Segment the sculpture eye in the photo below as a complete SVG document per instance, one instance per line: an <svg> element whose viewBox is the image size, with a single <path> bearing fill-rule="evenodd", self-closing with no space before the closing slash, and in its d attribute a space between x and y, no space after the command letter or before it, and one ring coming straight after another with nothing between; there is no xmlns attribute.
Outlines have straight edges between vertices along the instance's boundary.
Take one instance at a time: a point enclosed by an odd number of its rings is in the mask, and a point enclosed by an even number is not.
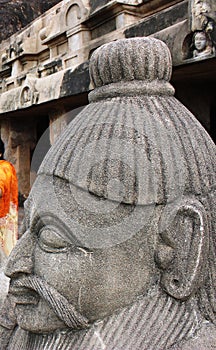
<svg viewBox="0 0 216 350"><path fill-rule="evenodd" d="M38 243L41 249L47 252L53 253L57 253L67 251L67 250L70 246L69 245L60 235L56 233L54 229L50 228L42 228L40 232L38 238Z"/></svg>

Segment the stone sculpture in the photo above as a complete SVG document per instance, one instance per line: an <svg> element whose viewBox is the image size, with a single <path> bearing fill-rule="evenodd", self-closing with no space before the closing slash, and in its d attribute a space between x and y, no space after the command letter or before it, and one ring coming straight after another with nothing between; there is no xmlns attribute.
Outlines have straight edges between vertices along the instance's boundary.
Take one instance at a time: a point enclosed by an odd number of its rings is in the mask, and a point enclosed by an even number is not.
<svg viewBox="0 0 216 350"><path fill-rule="evenodd" d="M169 82L172 68L169 50L164 43L156 39L144 37L120 40L104 45L93 53L90 64L90 74L95 88L89 95L90 103L70 124L48 153L41 167L25 207L25 231L7 262L6 273L11 279L10 291L1 313L0 328L1 349L35 349L111 350L214 349L216 337L216 292L215 257L216 253L215 224L215 145L194 116L173 96L174 90Z"/></svg>
<svg viewBox="0 0 216 350"><path fill-rule="evenodd" d="M208 56L213 54L214 50L211 40L207 32L195 32L193 36L193 42L194 48L193 53L193 57L201 57Z"/></svg>

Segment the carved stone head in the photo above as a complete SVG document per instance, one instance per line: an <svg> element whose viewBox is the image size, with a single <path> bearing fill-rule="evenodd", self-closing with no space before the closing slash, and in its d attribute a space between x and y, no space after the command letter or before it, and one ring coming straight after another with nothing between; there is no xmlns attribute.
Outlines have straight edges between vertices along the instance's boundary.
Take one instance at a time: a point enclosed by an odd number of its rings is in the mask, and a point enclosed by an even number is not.
<svg viewBox="0 0 216 350"><path fill-rule="evenodd" d="M203 31L198 31L194 33L193 38L193 47L194 45L193 56L196 57L205 56L213 54L214 50L209 34Z"/></svg>
<svg viewBox="0 0 216 350"><path fill-rule="evenodd" d="M188 336L199 317L215 322L216 312L214 302L216 295L215 264L216 245L215 236L215 146L205 131L190 112L173 96L174 90L169 83L172 65L169 50L163 42L152 38L134 38L121 40L107 44L95 51L90 61L90 74L95 88L89 95L90 103L70 124L48 153L40 169L26 206L26 230L12 253L8 262L6 272L11 278L11 292L16 303L15 313L19 328L38 334L57 331L80 330L71 334L69 350L75 336L86 334L80 349L99 349L93 341L97 329L107 349L165 349ZM105 329L114 332L116 337L108 336ZM51 349L57 349L57 340ZM144 332L148 323L149 331Z"/></svg>

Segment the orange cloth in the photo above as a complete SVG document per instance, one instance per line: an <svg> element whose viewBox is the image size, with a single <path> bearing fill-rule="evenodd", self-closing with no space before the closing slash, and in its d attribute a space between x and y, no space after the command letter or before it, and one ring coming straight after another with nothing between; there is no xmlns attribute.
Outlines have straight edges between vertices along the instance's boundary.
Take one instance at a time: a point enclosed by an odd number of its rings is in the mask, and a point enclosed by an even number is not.
<svg viewBox="0 0 216 350"><path fill-rule="evenodd" d="M13 203L16 207L18 210L18 185L16 173L15 169L12 164L7 161L3 160L0 160L0 188L2 191L2 196L0 199L0 218L6 216L10 209L10 204Z"/></svg>
<svg viewBox="0 0 216 350"><path fill-rule="evenodd" d="M4 253L8 256L15 245L17 241L18 233L18 183L15 169L12 164L4 160L0 160L0 188L2 192L2 196L0 199L0 246L2 246Z"/></svg>

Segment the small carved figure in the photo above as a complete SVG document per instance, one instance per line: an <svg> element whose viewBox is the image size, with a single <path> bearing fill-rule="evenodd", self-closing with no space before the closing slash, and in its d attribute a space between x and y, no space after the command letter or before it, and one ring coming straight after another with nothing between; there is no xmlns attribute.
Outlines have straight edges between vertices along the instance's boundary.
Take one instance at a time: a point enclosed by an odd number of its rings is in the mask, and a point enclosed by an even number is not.
<svg viewBox="0 0 216 350"><path fill-rule="evenodd" d="M47 154L41 166L31 192L25 204L25 220L23 235L10 255L6 268L6 275L11 278L10 289L0 316L0 348L10 350L18 349L27 350L163 350L167 349L178 350L208 350L215 347L216 333L216 293L215 256L216 252L215 187L215 145L193 115L173 96L174 90L169 82L171 75L171 58L168 48L162 41L152 38L133 38L111 42L96 50L91 57L90 72L95 89L89 95L90 104L72 121Z"/></svg>
<svg viewBox="0 0 216 350"><path fill-rule="evenodd" d="M33 76L33 78L29 78L25 81L25 85L24 86L21 90L20 97L20 102L21 106L30 106L31 104L35 104L38 102L39 94L35 86L36 84L36 80Z"/></svg>
<svg viewBox="0 0 216 350"><path fill-rule="evenodd" d="M193 57L201 57L210 55L214 52L211 40L208 34L208 33L201 31L203 32L199 32L199 31L194 33L193 40L194 49L193 52Z"/></svg>
<svg viewBox="0 0 216 350"><path fill-rule="evenodd" d="M8 54L5 52L4 52L1 57L2 61L2 65L3 64L6 62L8 58Z"/></svg>
<svg viewBox="0 0 216 350"><path fill-rule="evenodd" d="M26 87L23 89L22 95L23 99L23 104L30 102L31 98L31 93L30 88Z"/></svg>

